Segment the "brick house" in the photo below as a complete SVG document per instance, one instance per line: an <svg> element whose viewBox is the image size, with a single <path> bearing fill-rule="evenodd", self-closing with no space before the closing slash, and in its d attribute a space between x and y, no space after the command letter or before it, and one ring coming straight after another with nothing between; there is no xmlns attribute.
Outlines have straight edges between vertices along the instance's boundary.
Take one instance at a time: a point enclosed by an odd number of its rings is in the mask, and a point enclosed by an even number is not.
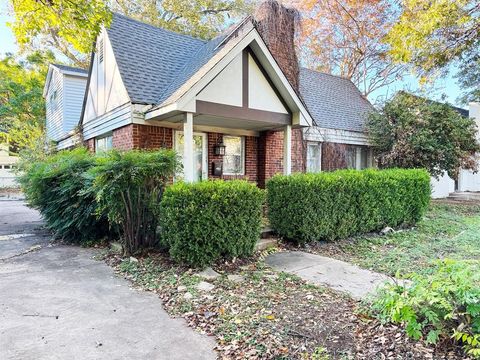
<svg viewBox="0 0 480 360"><path fill-rule="evenodd" d="M172 148L177 150L183 161L183 173L179 175L189 182L210 178L243 178L263 186L266 180L277 173L329 170L348 167L360 168L372 165L372 157L363 128L365 115L374 108L349 80L301 68L294 51L294 13L273 1L261 4L255 16L245 19L209 42L159 28L116 14L108 28L103 28L98 37L87 75L84 79L83 96L75 105L81 107L79 126L73 132L73 127L51 137L60 149L82 142L93 151L141 148L147 149ZM50 99L47 95L47 128L52 121L49 117ZM52 81L47 81L45 93L49 94ZM59 66L51 65L52 73ZM267 21L273 17L282 21Z"/></svg>

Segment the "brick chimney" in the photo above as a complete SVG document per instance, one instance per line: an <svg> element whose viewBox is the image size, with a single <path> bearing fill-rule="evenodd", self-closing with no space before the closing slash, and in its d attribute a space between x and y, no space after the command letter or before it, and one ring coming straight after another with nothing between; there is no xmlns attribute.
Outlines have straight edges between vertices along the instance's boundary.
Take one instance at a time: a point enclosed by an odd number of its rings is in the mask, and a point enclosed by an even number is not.
<svg viewBox="0 0 480 360"><path fill-rule="evenodd" d="M266 0L259 5L256 10L254 15L255 23L257 29L280 67L292 86L298 93L299 83L299 65L297 56L295 50L295 32L299 17L299 11L293 8L288 8L284 6L276 0Z"/></svg>

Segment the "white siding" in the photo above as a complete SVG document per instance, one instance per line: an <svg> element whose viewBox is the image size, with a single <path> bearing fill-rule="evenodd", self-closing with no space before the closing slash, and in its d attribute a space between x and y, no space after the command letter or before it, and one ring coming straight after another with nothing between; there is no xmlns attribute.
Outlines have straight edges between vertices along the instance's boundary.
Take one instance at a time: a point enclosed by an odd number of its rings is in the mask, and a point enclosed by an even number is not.
<svg viewBox="0 0 480 360"><path fill-rule="evenodd" d="M84 140L99 136L118 128L132 123L132 106L129 104L125 104L95 119L83 124L83 134Z"/></svg>
<svg viewBox="0 0 480 360"><path fill-rule="evenodd" d="M242 54L240 54L225 68L197 95L197 99L199 100L235 106L242 106Z"/></svg>
<svg viewBox="0 0 480 360"><path fill-rule="evenodd" d="M87 79L84 77L77 77L69 75L64 75L64 97L63 101L64 105L63 120L63 134L66 134L75 128L78 124L80 119Z"/></svg>
<svg viewBox="0 0 480 360"><path fill-rule="evenodd" d="M98 118L114 110L130 101L128 94L121 78L120 74L108 36L104 29L97 40L97 44L101 43L100 39L103 39L104 50L104 57L103 62L99 62L98 51L102 51L97 47L97 52L94 56L88 93L83 123L85 124Z"/></svg>
<svg viewBox="0 0 480 360"><path fill-rule="evenodd" d="M249 64L248 68L249 76L249 97L248 102L250 108L255 109L282 113L286 113L288 112L267 79L263 74L261 70L253 59L251 55L249 55Z"/></svg>
<svg viewBox="0 0 480 360"><path fill-rule="evenodd" d="M45 101L46 101L46 126L47 138L54 141L59 140L63 135L63 124L62 126L63 118L63 76L58 70L54 69L53 71ZM54 106L51 102L51 97L56 90L56 105Z"/></svg>

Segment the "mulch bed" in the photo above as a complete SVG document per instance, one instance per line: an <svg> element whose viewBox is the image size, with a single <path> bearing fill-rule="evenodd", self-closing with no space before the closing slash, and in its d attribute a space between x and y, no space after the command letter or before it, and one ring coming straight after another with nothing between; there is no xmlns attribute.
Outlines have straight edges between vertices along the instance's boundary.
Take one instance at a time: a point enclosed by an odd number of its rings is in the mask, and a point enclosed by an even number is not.
<svg viewBox="0 0 480 360"><path fill-rule="evenodd" d="M170 315L183 317L191 327L202 333L215 337L219 359L322 359L466 359L461 350L449 344L435 348L410 340L399 326L385 325L358 312L359 304L347 296L331 290L310 285L297 277L286 274L274 272L263 264L260 257L233 263L221 263L213 268L224 276L209 281L215 288L206 292L197 290L195 286L200 280L191 269L176 267L163 254L151 253L144 257L130 261L110 253L104 258L118 273L131 281L136 287L157 293L162 300L165 308ZM239 273L243 279L238 282L227 280L226 274Z"/></svg>

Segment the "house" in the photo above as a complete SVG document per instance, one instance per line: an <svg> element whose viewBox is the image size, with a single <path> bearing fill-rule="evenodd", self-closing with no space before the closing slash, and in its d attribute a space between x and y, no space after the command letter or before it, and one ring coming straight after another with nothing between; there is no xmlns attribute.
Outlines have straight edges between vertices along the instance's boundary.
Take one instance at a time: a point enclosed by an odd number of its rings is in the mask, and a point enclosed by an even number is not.
<svg viewBox="0 0 480 360"><path fill-rule="evenodd" d="M456 181L445 174L438 179L432 178L431 182L432 186L432 198L444 198L455 192L480 192L480 172L474 172L470 170L461 169L459 173L458 178ZM473 118L477 124L477 128L480 129L480 103L472 102L469 105L469 110L455 108L462 116ZM477 141L480 141L480 130L477 134Z"/></svg>
<svg viewBox="0 0 480 360"><path fill-rule="evenodd" d="M56 64L51 64L48 70L43 93L46 105L46 114L47 118L46 125L46 135L49 140L62 143L63 147L73 146L75 139L71 136L75 128L78 126L87 82L88 72L85 70L68 66Z"/></svg>
<svg viewBox="0 0 480 360"><path fill-rule="evenodd" d="M209 178L243 178L264 186L267 179L277 173L329 170L348 167L363 168L372 164L372 156L363 127L365 116L374 108L349 80L300 68L294 49L295 12L271 0L261 4L253 17L248 17L209 42L159 28L116 14L108 28L103 28L98 36L87 78L85 95L82 100L76 99L76 106L83 106L79 118L79 133L69 133L73 125L68 123L61 132L50 130L50 139L55 140L59 149L70 147L76 142L82 141L93 151L103 151L112 148L122 149L143 148L175 148L182 157L184 168L182 176L186 181L196 181ZM53 91L51 79L45 86L47 107L51 107L49 95ZM47 115L48 127L54 129L60 127L51 115ZM65 93L63 99L64 106L68 106ZM62 74L60 67L54 65L53 68Z"/></svg>
<svg viewBox="0 0 480 360"><path fill-rule="evenodd" d="M20 158L11 155L8 143L0 143L0 188L11 188L18 187L18 184L16 182L16 177L13 171L16 165Z"/></svg>

